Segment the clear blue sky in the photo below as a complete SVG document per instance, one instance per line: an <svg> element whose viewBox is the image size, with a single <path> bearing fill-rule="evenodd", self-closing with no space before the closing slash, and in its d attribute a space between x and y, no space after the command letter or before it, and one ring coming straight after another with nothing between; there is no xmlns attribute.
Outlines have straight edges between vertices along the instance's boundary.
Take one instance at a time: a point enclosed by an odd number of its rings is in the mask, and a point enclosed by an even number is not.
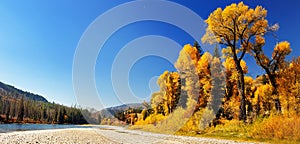
<svg viewBox="0 0 300 144"><path fill-rule="evenodd" d="M39 0L17 1L0 1L0 17L1 21L0 26L0 81L28 91L42 95L50 101L67 105L75 104L76 101L72 85L72 71L73 57L78 43L86 28L100 15L111 8L128 1L96 0L87 1L71 0L61 0L37 1ZM176 41L181 45L189 43L193 43L193 39L181 30L171 25L159 22L147 21L132 24L125 27L116 32L106 43L98 57L95 74L97 87L106 107L120 104L120 102L115 98L110 78L110 66L114 58L118 52L125 44L138 37L149 35L162 35L170 38ZM277 34L279 41L284 40L288 40L291 44L293 51L289 59L293 57L299 56L300 36L300 15L299 2L292 1L272 0L251 0L243 2L252 7L260 4L268 10L268 19L271 24L279 23L280 28ZM150 95L149 80L154 76L160 75L163 71L167 70L174 71L174 66L165 60L157 57L147 57L137 62L132 69L129 82L133 92L141 98L145 98ZM223 7L237 1L229 0L174 0L176 2L189 8L194 11L204 19L208 17L210 13L218 7ZM255 76L264 72L260 69L254 67L255 61L247 56L248 65L250 68L250 75ZM268 37L268 44L266 49L269 54L276 42L272 37Z"/></svg>

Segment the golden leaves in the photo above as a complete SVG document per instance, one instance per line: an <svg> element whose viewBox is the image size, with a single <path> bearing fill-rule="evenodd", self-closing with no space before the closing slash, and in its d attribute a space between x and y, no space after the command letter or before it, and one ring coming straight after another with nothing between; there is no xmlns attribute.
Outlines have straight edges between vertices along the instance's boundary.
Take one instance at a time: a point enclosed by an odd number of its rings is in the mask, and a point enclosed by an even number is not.
<svg viewBox="0 0 300 144"><path fill-rule="evenodd" d="M235 50L238 49L241 49L235 53L242 52L243 49L248 52L252 49L255 44L249 40L255 38L259 44L264 44L264 40L262 36L267 32L268 25L268 21L265 19L267 15L267 10L260 6L258 6L254 9L250 8L242 2L238 4L232 4L228 6L223 10L220 8L216 9L213 13L210 14L209 18L205 21L208 25L205 35L202 37L202 41L212 44L217 43L223 44L230 47L230 48ZM239 48L237 47L238 43L242 46Z"/></svg>
<svg viewBox="0 0 300 144"><path fill-rule="evenodd" d="M242 59L240 63L244 73L248 73L248 68L245 61L243 60Z"/></svg>
<svg viewBox="0 0 300 144"><path fill-rule="evenodd" d="M151 106L156 114L159 113L164 113L164 115L168 115L169 113L173 111L179 99L180 89L181 89L180 84L180 77L178 73L177 72L173 72L165 71L164 73L160 75L157 81L158 86L159 84L160 90L152 95L151 100Z"/></svg>
<svg viewBox="0 0 300 144"><path fill-rule="evenodd" d="M251 86L252 85L254 81L252 77L248 76L245 76L245 81L246 85L250 85Z"/></svg>
<svg viewBox="0 0 300 144"><path fill-rule="evenodd" d="M197 49L189 44L188 44L183 47L183 48L180 52L178 59L175 64L175 67L181 72L193 70L195 70L196 65L199 59L200 55Z"/></svg>
<svg viewBox="0 0 300 144"><path fill-rule="evenodd" d="M209 68L210 62L211 62L213 58L211 54L207 52L205 52L197 63L197 69L198 73L203 72L208 75L209 74L210 74Z"/></svg>
<svg viewBox="0 0 300 144"><path fill-rule="evenodd" d="M255 97L257 101L258 100L258 96L260 96L262 100L262 101L267 102L271 102L272 99L273 101L272 96L273 88L271 84L264 84L266 85L262 85L258 87L255 93Z"/></svg>
<svg viewBox="0 0 300 144"><path fill-rule="evenodd" d="M256 40L255 38L257 44L260 45L264 45L265 43L265 38L264 38L261 36L256 36Z"/></svg>
<svg viewBox="0 0 300 144"><path fill-rule="evenodd" d="M289 68L292 69L294 68L294 63L292 63L294 62L290 63Z"/></svg>
<svg viewBox="0 0 300 144"><path fill-rule="evenodd" d="M236 70L236 66L235 62L233 58L227 58L224 63L225 68L228 70L235 71ZM244 73L248 73L248 68L245 61L243 60L241 60L240 64L242 68Z"/></svg>
<svg viewBox="0 0 300 144"><path fill-rule="evenodd" d="M290 43L286 41L284 41L279 43L275 46L274 51L272 56L275 57L276 54L279 53L285 55L289 54L292 50L291 51Z"/></svg>

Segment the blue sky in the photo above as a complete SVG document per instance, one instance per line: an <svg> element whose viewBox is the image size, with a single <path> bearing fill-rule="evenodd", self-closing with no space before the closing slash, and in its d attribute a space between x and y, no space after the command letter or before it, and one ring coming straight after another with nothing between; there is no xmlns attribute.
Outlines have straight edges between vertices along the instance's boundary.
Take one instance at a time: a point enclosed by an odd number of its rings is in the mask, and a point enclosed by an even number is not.
<svg viewBox="0 0 300 144"><path fill-rule="evenodd" d="M100 15L106 11L128 1L94 0L89 1L69 0L62 1L56 0L46 1L31 0L27 1L0 1L0 63L1 67L0 74L0 81L4 82L25 90L45 96L48 100L67 105L75 104L76 100L72 85L72 67L74 55L77 45L82 35L88 26ZM182 45L195 41L188 34L172 25L160 22L148 21L130 24L119 30L106 42L99 55L95 69L96 85L105 106L110 106L122 104L115 96L111 82L111 72L110 67L116 55L124 45L136 38L148 35L161 35L172 39ZM256 1L251 0L243 2L252 7L260 4L268 10L268 19L271 24L279 23L280 27L279 31L276 33L279 41L284 40L288 40L291 44L293 51L289 58L299 56L300 52L297 48L300 46L300 29L299 25L300 21L298 2L290 2L278 0L264 0ZM175 71L174 66L166 60L153 56L149 56L142 59L135 63L129 76L129 83L134 94L142 98L146 98L150 95L149 82L153 77L159 75L166 70ZM208 17L210 13L218 7L224 7L234 2L240 2L235 0L205 0L201 1L197 0L175 0L175 2L187 7L195 12L204 19ZM250 70L249 75L255 76L264 72L255 66L255 62L251 57L246 57ZM264 49L270 54L276 42L271 36L267 40L268 44ZM152 80L151 87L157 89L154 85Z"/></svg>

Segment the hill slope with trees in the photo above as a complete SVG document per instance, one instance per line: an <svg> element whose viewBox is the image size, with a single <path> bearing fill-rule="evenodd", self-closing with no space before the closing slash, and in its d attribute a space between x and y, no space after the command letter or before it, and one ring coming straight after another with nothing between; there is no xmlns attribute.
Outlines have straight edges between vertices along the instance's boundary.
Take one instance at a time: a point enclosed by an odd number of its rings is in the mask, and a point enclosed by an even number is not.
<svg viewBox="0 0 300 144"><path fill-rule="evenodd" d="M96 123L100 123L98 119L92 118L90 112L79 107L75 105L70 107L64 106L53 102L51 103L46 100L43 96L24 91L9 85L0 82L0 123L40 123L63 124L84 124L88 123L86 119L90 122ZM82 115L83 111L85 116Z"/></svg>
<svg viewBox="0 0 300 144"><path fill-rule="evenodd" d="M1 82L0 83L0 97L8 96L12 98L21 99L23 97L28 100L31 100L45 102L49 102L44 97L39 95L24 91L14 87L10 85L5 84Z"/></svg>

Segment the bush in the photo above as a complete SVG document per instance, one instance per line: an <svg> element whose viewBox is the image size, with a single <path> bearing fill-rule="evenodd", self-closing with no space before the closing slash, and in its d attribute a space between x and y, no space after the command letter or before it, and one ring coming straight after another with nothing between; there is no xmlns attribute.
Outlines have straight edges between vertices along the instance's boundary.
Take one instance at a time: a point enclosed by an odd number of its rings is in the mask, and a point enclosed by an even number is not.
<svg viewBox="0 0 300 144"><path fill-rule="evenodd" d="M247 125L240 121L234 119L232 120L226 120L222 119L220 123L223 123L214 127L210 127L204 130L205 134L205 135L209 136L229 138L249 138L248 130L250 125Z"/></svg>
<svg viewBox="0 0 300 144"><path fill-rule="evenodd" d="M250 135L255 138L273 139L277 139L292 140L299 141L300 139L300 118L296 115L289 116L281 115L273 115L268 118L261 121L262 122L257 122L253 124L252 129Z"/></svg>
<svg viewBox="0 0 300 144"><path fill-rule="evenodd" d="M156 115L155 114L148 116L145 120L141 120L136 122L135 125L142 125L153 124L155 125L159 122L166 118L166 117L161 114L156 114Z"/></svg>

